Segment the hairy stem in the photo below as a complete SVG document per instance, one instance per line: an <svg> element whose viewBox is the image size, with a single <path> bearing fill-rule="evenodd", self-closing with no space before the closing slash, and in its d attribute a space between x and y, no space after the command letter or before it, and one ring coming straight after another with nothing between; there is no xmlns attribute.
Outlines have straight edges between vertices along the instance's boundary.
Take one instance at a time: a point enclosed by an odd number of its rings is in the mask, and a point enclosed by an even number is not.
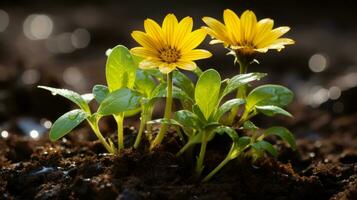
<svg viewBox="0 0 357 200"><path fill-rule="evenodd" d="M167 93L165 109L164 117L165 119L169 119L171 118L172 102L172 90L173 86L172 77L172 72L171 72L167 74ZM157 146L160 145L166 133L168 126L168 124L162 124L158 134L151 145L150 149L152 149Z"/></svg>
<svg viewBox="0 0 357 200"><path fill-rule="evenodd" d="M124 149L124 113L120 113L120 114L114 116L115 119L117 124L117 129L118 145L118 150L120 153L120 150Z"/></svg>

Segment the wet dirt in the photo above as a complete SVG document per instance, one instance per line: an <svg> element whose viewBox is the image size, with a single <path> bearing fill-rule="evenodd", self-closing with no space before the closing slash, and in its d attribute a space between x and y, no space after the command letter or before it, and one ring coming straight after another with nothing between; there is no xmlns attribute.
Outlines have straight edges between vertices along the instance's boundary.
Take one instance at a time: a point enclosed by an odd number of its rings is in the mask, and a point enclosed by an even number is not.
<svg viewBox="0 0 357 200"><path fill-rule="evenodd" d="M85 127L76 130L67 137L54 143L48 141L47 136L39 140L35 140L14 134L0 140L0 160L1 164L0 177L0 199L118 199L125 200L148 199L275 199L283 200L288 199L357 199L357 121L357 115L332 118L326 121L321 115L317 118L321 120L319 127L317 120L313 121L315 127L309 128L318 134L313 137L309 134L297 136L298 151L294 152L283 143L272 139L279 152L279 157L275 159L267 157L253 164L246 158L237 159L231 162L207 183L202 183L193 177L192 167L185 157L175 157L176 152L182 144L174 135L167 137L163 146L152 153L143 148L138 150L128 149L121 152L120 156L114 156L107 154L99 142L95 141L77 140L83 135L92 133ZM212 169L224 158L224 154L229 146L229 140L223 137L208 144L208 150L205 165L205 173ZM127 136L127 143L133 142L136 131L128 128L124 131ZM296 128L303 126L299 123L289 125ZM320 132L316 130L325 130Z"/></svg>

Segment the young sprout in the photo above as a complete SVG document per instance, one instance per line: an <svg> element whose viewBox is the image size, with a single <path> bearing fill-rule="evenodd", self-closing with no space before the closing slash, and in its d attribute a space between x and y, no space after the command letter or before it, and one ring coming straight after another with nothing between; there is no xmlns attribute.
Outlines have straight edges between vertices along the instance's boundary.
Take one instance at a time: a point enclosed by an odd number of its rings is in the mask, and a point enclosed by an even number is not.
<svg viewBox="0 0 357 200"><path fill-rule="evenodd" d="M235 130L229 127L223 127L219 130L222 133L227 133L231 137L233 142L229 151L225 159L214 169L203 179L204 182L208 181L222 168L230 161L236 158L245 153L248 154L250 150L252 158L255 160L262 156L265 151L272 155L272 156L277 157L278 153L274 146L268 142L263 140L266 136L275 135L279 137L289 144L292 149L295 150L296 146L294 137L290 131L283 127L272 127L266 130L257 138L255 134L258 132L259 128L253 124L249 123L244 126L244 130L249 130L253 132L253 137L242 136L244 137L239 137Z"/></svg>
<svg viewBox="0 0 357 200"><path fill-rule="evenodd" d="M257 53L265 53L270 49L275 49L279 51L286 47L284 46L294 44L294 40L287 38L282 38L280 37L290 30L290 28L285 26L273 29L274 22L272 19L266 18L258 21L253 11L248 10L243 13L240 19L231 9L226 9L223 14L224 24L213 18L209 17L204 17L202 18L208 27L203 28L211 35L213 39L210 44L222 43L229 50L231 55L235 56L235 63L238 63L240 67L240 74L247 73L248 66L255 61L254 58ZM237 98L245 98L246 94L246 86L241 86L237 92ZM237 114L238 110L233 108L228 123L232 124Z"/></svg>
<svg viewBox="0 0 357 200"><path fill-rule="evenodd" d="M121 45L118 45L111 50L108 56L106 64L106 78L108 86L109 93L117 90L123 88L127 88L132 89L134 86L136 74L137 64L127 48ZM116 113L112 113L114 118L117 123L118 145L118 149L119 151L124 148L124 144L123 125L125 114L124 112L120 112Z"/></svg>
<svg viewBox="0 0 357 200"><path fill-rule="evenodd" d="M88 103L93 99L93 95L82 95L82 96L75 92L65 89L60 89L43 86L38 87L50 91L54 95L59 95L68 99L77 105L81 109L76 109L68 112L63 115L56 120L51 128L50 133L50 140L55 141L59 139L67 134L86 119L93 131L96 135L100 141L109 153L114 154L118 152L113 143L110 139L106 140L101 133L98 124L102 117L114 113L127 111L135 109L138 105L140 100L139 96L129 90L125 88L118 90L107 96L102 98L102 101L98 110L96 113L92 113L89 107ZM96 98L100 98L97 94Z"/></svg>
<svg viewBox="0 0 357 200"><path fill-rule="evenodd" d="M131 49L131 52L135 55L144 58L144 60L140 62L139 67L145 69L159 68L160 72L166 75L167 89L166 101L164 117L166 119L170 119L171 117L173 85L173 71L178 68L191 71L195 70L197 67L193 61L210 57L212 55L208 51L200 49L195 49L204 39L207 33L202 29L192 31L193 22L191 17L186 17L179 22L174 14L168 14L165 18L161 27L154 21L150 19L145 20L144 24L145 32L137 31L132 31L132 37L142 46ZM167 130L167 124L162 124L159 132L154 140L151 144L151 149L160 144L164 137Z"/></svg>
<svg viewBox="0 0 357 200"><path fill-rule="evenodd" d="M240 86L261 78L266 75L262 73L255 73L240 75L234 77L223 82L221 82L221 78L218 72L212 69L210 69L201 74L195 88L194 97L196 104L193 106L192 111L186 110L181 110L176 112L173 120L167 120L163 119L159 120L155 120L149 123L158 123L158 122L175 125L182 128L188 140L184 147L179 151L177 155L180 155L196 144L201 144L200 152L196 164L196 175L199 176L203 169L203 163L208 142L214 138L215 133L223 127L221 120L225 113L233 108L244 104L246 102L242 99L233 99L226 102L221 105L220 104L223 98Z"/></svg>
<svg viewBox="0 0 357 200"><path fill-rule="evenodd" d="M238 125L244 132L248 131L252 131L252 137L242 137L238 139L237 135L234 130L226 128L225 132L233 139L233 143L231 149L224 160L210 173L202 180L207 181L232 159L236 158L247 149L250 149L251 156L255 159L257 159L262 156L264 151L270 152L269 153L274 156L278 156L274 147L269 142L262 140L269 135L274 135L278 136L288 143L293 150L295 150L296 146L294 137L289 130L283 127L272 127L264 131L263 135L258 135L260 129L249 120L260 113L269 116L282 115L290 117L292 116L291 114L282 108L288 105L293 100L293 93L288 89L282 86L276 85L262 85L252 90L245 99L244 113L240 119ZM248 138L250 142L247 142Z"/></svg>

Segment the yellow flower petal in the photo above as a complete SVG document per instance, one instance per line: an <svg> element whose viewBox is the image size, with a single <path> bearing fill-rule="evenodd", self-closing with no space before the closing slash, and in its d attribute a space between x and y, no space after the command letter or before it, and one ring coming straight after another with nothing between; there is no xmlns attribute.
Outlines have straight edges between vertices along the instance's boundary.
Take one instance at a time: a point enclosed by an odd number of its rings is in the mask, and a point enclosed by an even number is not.
<svg viewBox="0 0 357 200"><path fill-rule="evenodd" d="M260 20L257 24L256 31L256 35L254 37L253 42L255 45L262 41L267 34L269 34L273 27L274 23L274 21L268 18Z"/></svg>
<svg viewBox="0 0 357 200"><path fill-rule="evenodd" d="M178 22L176 16L173 14L168 14L165 18L162 25L163 35L165 39L167 45L168 45L171 47L173 47L175 38L176 31L177 25L178 27Z"/></svg>
<svg viewBox="0 0 357 200"><path fill-rule="evenodd" d="M274 29L267 35L263 38L261 42L260 42L255 45L259 48L263 48L271 44L277 39L284 34L290 30L290 28L288 27L280 27L275 29Z"/></svg>
<svg viewBox="0 0 357 200"><path fill-rule="evenodd" d="M240 25L240 20L238 16L231 10L230 9L226 9L224 12L223 17L224 17L224 21L226 25L228 35L233 42L237 44L239 43L240 39L240 34L241 30Z"/></svg>
<svg viewBox="0 0 357 200"><path fill-rule="evenodd" d="M156 44L150 36L143 32L139 31L133 31L131 35L139 44L146 48L151 49L157 49L157 45Z"/></svg>
<svg viewBox="0 0 357 200"><path fill-rule="evenodd" d="M156 61L152 59L146 59L142 61L139 64L139 68L144 69L150 69L157 68L159 65L160 64Z"/></svg>
<svg viewBox="0 0 357 200"><path fill-rule="evenodd" d="M212 55L209 51L201 49L195 49L193 50L192 50L182 55L181 59L179 60L183 61L194 60L198 60L208 58L212 56Z"/></svg>
<svg viewBox="0 0 357 200"><path fill-rule="evenodd" d="M150 19L146 19L144 22L144 27L146 32L149 36L155 40L156 44L159 44L159 48L161 48L164 46L161 44L165 43L163 41L163 33L161 28L154 20Z"/></svg>
<svg viewBox="0 0 357 200"><path fill-rule="evenodd" d="M177 47L185 38L192 30L193 25L193 21L191 17L186 17L179 22L175 38L175 42L174 46Z"/></svg>
<svg viewBox="0 0 357 200"><path fill-rule="evenodd" d="M166 74L167 74L171 72L176 69L176 63L166 64L168 63L162 63L159 67L160 72Z"/></svg>
<svg viewBox="0 0 357 200"><path fill-rule="evenodd" d="M195 48L202 42L207 34L205 30L201 29L192 32L193 22L191 17L187 17L178 22L174 14L168 14L162 22L162 28L154 21L150 19L145 20L144 25L146 33L139 31L134 31L131 36L142 46L131 49L131 53L144 58L143 62L140 62L139 67L144 69L157 68L163 73L168 73L174 70L179 66L183 69L192 70L196 67L196 64L191 61L210 57L212 55L208 51L202 50L192 50Z"/></svg>
<svg viewBox="0 0 357 200"><path fill-rule="evenodd" d="M276 39L273 43L266 47L266 48L273 49L277 49L279 51L284 48L284 45L290 45L295 43L292 39L286 38L278 38L280 39Z"/></svg>
<svg viewBox="0 0 357 200"><path fill-rule="evenodd" d="M196 69L197 67L196 63L191 61L180 61L176 63L178 68L185 70L192 71Z"/></svg>
<svg viewBox="0 0 357 200"><path fill-rule="evenodd" d="M209 28L204 28L208 33L217 39L227 42L227 43L231 43L230 39L228 37L227 33L226 28L222 23L215 19L210 17L203 17L202 20L206 23Z"/></svg>
<svg viewBox="0 0 357 200"><path fill-rule="evenodd" d="M157 52L149 49L147 49L143 47L134 47L136 48L132 48L130 51L132 54L140 57L147 58L145 57L153 58L158 56Z"/></svg>
<svg viewBox="0 0 357 200"><path fill-rule="evenodd" d="M255 33L255 29L257 22L256 16L255 15L252 11L248 10L244 12L241 17L241 35L241 40L244 42L248 42L253 40Z"/></svg>
<svg viewBox="0 0 357 200"><path fill-rule="evenodd" d="M180 51L181 49L182 54L186 53L186 52L191 50L197 47L205 38L207 34L205 30L203 29L199 29L192 32L188 35L185 38L179 46Z"/></svg>

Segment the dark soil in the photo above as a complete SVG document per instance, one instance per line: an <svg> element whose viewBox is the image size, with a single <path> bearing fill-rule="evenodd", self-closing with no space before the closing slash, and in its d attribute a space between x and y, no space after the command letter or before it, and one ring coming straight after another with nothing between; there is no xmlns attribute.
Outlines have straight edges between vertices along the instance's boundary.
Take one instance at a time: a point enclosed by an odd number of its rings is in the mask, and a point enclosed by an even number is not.
<svg viewBox="0 0 357 200"><path fill-rule="evenodd" d="M173 137L165 142L163 147L151 153L140 150L127 149L118 156L107 155L101 144L95 141L77 141L83 135L91 134L90 130L84 127L73 132L67 138L54 143L49 142L46 137L36 141L12 133L7 139L0 139L0 160L1 164L0 179L0 199L121 199L125 200L150 199L275 199L283 200L288 199L357 199L357 116L340 117L333 120L320 114L312 119L299 120L299 115L295 116L297 121L289 125L298 131L298 152L294 152L289 149L281 142L276 142L272 138L280 153L278 159L267 157L253 164L247 158L241 158L231 162L209 182L201 183L195 180L192 175L192 168L184 158L178 158L174 156L181 143ZM226 142L226 138L218 138L215 143L209 143L209 149L206 160L206 172L217 165L224 157L224 153L230 144L220 145ZM134 130L126 129L127 142L131 142ZM299 131L299 127L306 127L308 123L311 133L305 134Z"/></svg>

